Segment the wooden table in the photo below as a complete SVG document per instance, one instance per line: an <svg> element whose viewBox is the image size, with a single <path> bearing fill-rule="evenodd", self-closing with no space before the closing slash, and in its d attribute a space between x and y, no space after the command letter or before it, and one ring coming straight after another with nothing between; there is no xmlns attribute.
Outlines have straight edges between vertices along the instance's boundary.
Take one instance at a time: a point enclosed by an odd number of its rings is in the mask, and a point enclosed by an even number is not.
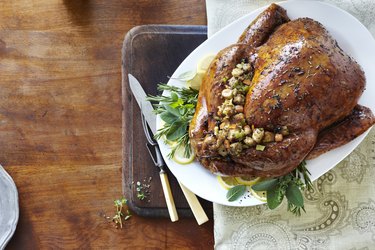
<svg viewBox="0 0 375 250"><path fill-rule="evenodd" d="M213 226L212 221L201 226L197 225L194 219L183 219L173 224L167 219L153 219L134 216L126 222L122 230L116 229L103 218L103 214L114 215L113 199L122 197L121 180L122 151L121 136L121 48L124 35L134 26L144 24L206 24L205 1L184 1L174 0L164 1L142 0L92 1L37 1L20 0L16 1L3 1L0 6L0 101L0 162L13 178L18 188L20 205L20 217L16 232L8 246L9 249L28 249L63 248L98 249L145 248L158 249L195 248L208 249L213 247Z"/></svg>

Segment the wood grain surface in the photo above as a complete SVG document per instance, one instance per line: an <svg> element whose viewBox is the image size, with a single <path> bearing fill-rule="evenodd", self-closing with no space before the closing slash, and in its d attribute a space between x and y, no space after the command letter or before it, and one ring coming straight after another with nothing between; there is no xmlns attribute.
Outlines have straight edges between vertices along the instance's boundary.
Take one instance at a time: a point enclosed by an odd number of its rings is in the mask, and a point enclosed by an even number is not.
<svg viewBox="0 0 375 250"><path fill-rule="evenodd" d="M16 232L7 249L131 249L168 249L213 248L213 232L212 221L199 227L194 219L182 219L172 224L169 219L153 219L134 216L126 222L122 230L116 229L103 218L103 214L110 216L114 214L113 200L122 196L121 183L122 148L121 137L121 49L124 36L133 26L144 24L206 24L205 1L154 1L150 0L124 1L37 1L20 0L16 1L3 1L0 5L0 138L0 162L13 178L18 188L20 203L20 218Z"/></svg>

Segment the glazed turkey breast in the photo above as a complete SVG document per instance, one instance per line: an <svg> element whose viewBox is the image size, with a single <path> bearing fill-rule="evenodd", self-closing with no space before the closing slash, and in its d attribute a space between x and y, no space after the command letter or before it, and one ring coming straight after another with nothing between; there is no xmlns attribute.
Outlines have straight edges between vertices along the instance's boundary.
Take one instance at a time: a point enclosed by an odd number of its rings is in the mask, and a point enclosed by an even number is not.
<svg viewBox="0 0 375 250"><path fill-rule="evenodd" d="M341 49L322 24L309 18L289 19L284 9L276 4L272 4L252 22L240 37L237 43L229 46L219 52L207 71L200 88L195 115L190 125L189 136L196 156L203 166L212 172L234 176L250 176L271 177L282 176L293 170L306 158L312 158L348 142L367 130L374 124L375 120L371 110L356 103L365 89L365 76L360 66Z"/></svg>

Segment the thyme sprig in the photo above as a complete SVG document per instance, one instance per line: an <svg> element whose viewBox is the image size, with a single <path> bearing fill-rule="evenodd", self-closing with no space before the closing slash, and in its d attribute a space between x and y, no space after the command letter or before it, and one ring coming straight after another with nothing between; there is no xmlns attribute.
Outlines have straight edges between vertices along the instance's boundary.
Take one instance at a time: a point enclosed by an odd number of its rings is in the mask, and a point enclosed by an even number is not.
<svg viewBox="0 0 375 250"><path fill-rule="evenodd" d="M119 199L114 200L114 205L116 209L115 214L112 218L112 221L115 223L116 227L116 229L119 225L121 229L123 226L123 221L125 221L129 219L132 216L127 208L126 203L127 205L127 199L123 198Z"/></svg>
<svg viewBox="0 0 375 250"><path fill-rule="evenodd" d="M158 91L166 91L171 92L169 96L158 95L154 96L150 95L146 99L152 102L156 102L154 105L154 113L160 115L160 117L165 123L164 127L160 128L154 136L157 140L163 138L167 141L174 141L175 145L167 157L172 158L179 147L184 147L184 157L189 158L192 152L188 132L188 127L194 115L198 97L198 90L188 88L171 86L166 84L158 84Z"/></svg>

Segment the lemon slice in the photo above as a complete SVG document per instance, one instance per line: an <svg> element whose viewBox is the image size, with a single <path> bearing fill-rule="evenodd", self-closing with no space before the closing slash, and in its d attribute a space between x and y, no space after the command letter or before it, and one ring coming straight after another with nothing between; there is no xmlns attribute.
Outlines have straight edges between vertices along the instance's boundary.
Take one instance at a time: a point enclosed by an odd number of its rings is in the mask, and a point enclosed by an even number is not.
<svg viewBox="0 0 375 250"><path fill-rule="evenodd" d="M261 180L261 178L259 177L249 177L244 176L240 177L235 177L236 181L240 184L246 185L247 186L251 186L255 184Z"/></svg>
<svg viewBox="0 0 375 250"><path fill-rule="evenodd" d="M192 163L195 157L194 152L192 151L189 158L186 158L184 154L185 154L185 148L181 146L179 146L176 150L174 154L173 159L174 161L180 164L187 164Z"/></svg>
<svg viewBox="0 0 375 250"><path fill-rule="evenodd" d="M201 72L205 73L209 67L211 63L215 57L217 55L213 54L209 54L200 59L200 60L197 65L197 73Z"/></svg>
<svg viewBox="0 0 375 250"><path fill-rule="evenodd" d="M219 182L222 187L229 190L231 188L239 184L236 179L235 177L227 176L217 176L217 178Z"/></svg>
<svg viewBox="0 0 375 250"><path fill-rule="evenodd" d="M192 80L188 82L189 86L194 89L199 90L203 80L203 78L205 74L205 72L197 72L193 79Z"/></svg>
<svg viewBox="0 0 375 250"><path fill-rule="evenodd" d="M199 90L200 87L202 83L203 78L211 63L215 57L217 55L213 54L209 54L200 59L200 60L197 65L197 69L196 74L192 80L188 82L191 88Z"/></svg>
<svg viewBox="0 0 375 250"><path fill-rule="evenodd" d="M250 190L253 196L257 199L263 202L267 202L267 195L266 191L256 191L250 188Z"/></svg>

